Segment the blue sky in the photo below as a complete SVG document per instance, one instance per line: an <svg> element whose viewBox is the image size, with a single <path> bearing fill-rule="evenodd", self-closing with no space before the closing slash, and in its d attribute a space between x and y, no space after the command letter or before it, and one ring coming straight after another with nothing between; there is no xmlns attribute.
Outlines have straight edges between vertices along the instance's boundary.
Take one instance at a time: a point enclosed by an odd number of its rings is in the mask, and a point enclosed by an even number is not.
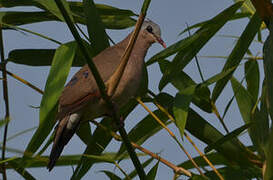
<svg viewBox="0 0 273 180"><path fill-rule="evenodd" d="M207 1L201 0L184 1L178 0L167 1L161 0L153 0L146 16L161 26L162 37L168 46L176 42L187 35L181 36L177 35L186 27L186 23L191 25L211 18L232 4L233 0L218 1L220 0L211 0ZM39 121L39 110L29 107L30 105L35 106L40 106L41 95L12 78L8 78L11 115L12 120L9 126L8 136L9 136L25 129L37 126ZM166 131L162 131L143 144L144 147L156 153L160 153L161 156L176 164L187 160L186 156L182 153L177 145L169 136ZM57 45L38 37L13 31L4 31L5 49L5 55L7 56L9 51L19 48L57 48ZM33 67L9 63L7 67L9 71L14 73L29 81L43 90L49 71L49 67ZM46 35L62 42L67 42L73 39L68 29L64 23L50 22L22 26L33 31ZM235 43L234 39L216 36L199 52L198 56L205 56L218 55L225 56L230 53ZM42 180L50 178L57 179L68 179L72 173L72 167L57 167L50 173L44 168L28 170L35 176ZM206 79L220 72L225 62L223 59L204 58L200 57L199 59L202 70ZM110 0L100 0L95 2L109 5L134 11L135 13L139 13L143 1L130 1L122 0L118 1ZM235 35L239 37L247 22L247 19L227 23L216 35ZM83 179L107 179L105 175L98 171L106 169L113 171L120 175L119 171L111 165L100 164L93 167ZM242 123L241 117L235 101L226 117L227 123L230 130L239 127ZM149 78L149 88L155 92L159 92L157 88L161 75L158 65L154 64L148 68ZM127 119L125 126L128 131L147 114L141 107L137 107ZM85 147L76 136L75 136L66 147L63 154L79 154L83 152ZM23 150L28 143L33 132L31 132L17 138L8 142L8 147L18 148ZM227 101L231 98L233 94L229 84L224 93L216 103L222 114ZM122 40L133 28L123 30L106 31L115 42ZM172 170L161 164L156 179L171 179L173 175ZM197 82L201 82L194 60L184 70ZM204 116L217 128L222 132L224 132L222 128L214 115L210 115L200 112L200 114ZM150 49L146 57L146 60L153 55L162 50L161 45L155 44ZM106 150L113 152L117 151L120 143L113 140ZM128 161L123 161L120 166L127 172L131 172L132 164ZM197 154L186 140L183 144L193 157ZM8 171L8 179L21 179L14 171ZM170 85L163 90L174 95L177 91ZM2 118L4 111L4 102L0 100L0 113ZM254 52L261 52L262 45L252 46ZM243 65L236 73L241 81ZM79 69L73 67L68 79ZM248 136L241 136L244 142L249 143ZM179 136L178 130L171 125L170 128ZM204 148L204 145L195 139L200 148ZM27 10L24 8L17 8L16 10ZM148 107L154 109L153 105Z"/></svg>

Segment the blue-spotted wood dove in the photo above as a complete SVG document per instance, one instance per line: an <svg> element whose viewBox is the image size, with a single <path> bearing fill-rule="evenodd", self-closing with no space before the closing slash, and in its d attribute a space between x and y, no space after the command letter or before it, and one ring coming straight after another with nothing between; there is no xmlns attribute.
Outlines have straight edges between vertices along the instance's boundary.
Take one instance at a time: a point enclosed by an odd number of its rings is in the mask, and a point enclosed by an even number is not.
<svg viewBox="0 0 273 180"><path fill-rule="evenodd" d="M79 124L87 120L93 119L107 114L107 108L101 96L95 80L88 66L89 65L84 65L73 77L63 90L59 100L59 108L57 116L58 124L55 130L55 135L52 149L50 155L50 160L47 167L51 171L64 148L79 126ZM127 64L117 87L111 99L118 107L126 104L130 99L136 95L142 79L144 70L144 58L148 49L153 43L158 42L164 47L167 47L161 38L161 32L159 26L150 20L144 22ZM92 59L105 83L113 74L121 62L121 58L129 42L132 32L126 38L117 44L106 49Z"/></svg>

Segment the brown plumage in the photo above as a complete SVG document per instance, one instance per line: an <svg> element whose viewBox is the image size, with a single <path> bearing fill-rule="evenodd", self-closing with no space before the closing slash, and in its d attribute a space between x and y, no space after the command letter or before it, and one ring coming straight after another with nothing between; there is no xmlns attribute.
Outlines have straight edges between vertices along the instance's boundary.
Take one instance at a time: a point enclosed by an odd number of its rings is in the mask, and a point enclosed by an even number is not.
<svg viewBox="0 0 273 180"><path fill-rule="evenodd" d="M84 65L73 77L63 90L59 100L59 109L57 119L59 122L55 130L56 134L55 135L52 149L50 155L50 160L47 167L51 171L64 148L64 147L72 137L79 126L81 122L90 120L107 114L107 110L103 100L100 96L100 93L94 78L88 66ZM135 96L139 87L142 78L144 65L144 58L148 49L154 42L158 42L165 47L165 45L160 36L160 30L158 25L150 21L145 21L140 32L137 40L123 74L112 99L115 103L119 107L127 103L131 97ZM104 82L106 82L112 75L120 63L121 58L129 42L131 35L130 33L126 38L117 44L106 49L96 56L93 60Z"/></svg>

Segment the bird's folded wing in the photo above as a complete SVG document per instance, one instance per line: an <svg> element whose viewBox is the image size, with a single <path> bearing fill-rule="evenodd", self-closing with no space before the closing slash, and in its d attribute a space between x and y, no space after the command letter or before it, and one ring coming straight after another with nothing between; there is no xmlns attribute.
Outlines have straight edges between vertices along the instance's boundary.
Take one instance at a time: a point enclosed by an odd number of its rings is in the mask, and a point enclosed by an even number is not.
<svg viewBox="0 0 273 180"><path fill-rule="evenodd" d="M100 94L95 80L88 66L89 65L84 65L73 77L64 89L61 96L59 100L60 110L59 112L64 111L63 112L71 112L79 109L75 107L81 106L80 107L88 102L92 101L92 97L93 98L97 99ZM106 49L101 53L97 56L93 58L93 60L104 82L106 82L112 75L119 64L121 56L123 52L123 48L122 48L117 45Z"/></svg>

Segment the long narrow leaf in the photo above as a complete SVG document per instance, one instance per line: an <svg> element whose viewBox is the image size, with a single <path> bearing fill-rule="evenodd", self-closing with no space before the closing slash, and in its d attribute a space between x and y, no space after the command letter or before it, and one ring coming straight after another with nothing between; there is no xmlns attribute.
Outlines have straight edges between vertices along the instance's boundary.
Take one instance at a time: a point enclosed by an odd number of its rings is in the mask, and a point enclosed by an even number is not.
<svg viewBox="0 0 273 180"><path fill-rule="evenodd" d="M241 134L244 131L251 126L250 122L249 124L243 125L242 127L238 128L224 136L224 137L215 142L216 143L211 144L205 148L204 152L206 152L206 153L214 149L216 148L214 147L221 146L224 142L229 141L234 138Z"/></svg>
<svg viewBox="0 0 273 180"><path fill-rule="evenodd" d="M258 98L260 82L260 74L259 69L258 62L254 60L250 60L245 63L245 74L247 85L247 89L251 95L254 101L256 102Z"/></svg>
<svg viewBox="0 0 273 180"><path fill-rule="evenodd" d="M96 55L97 54L99 53L103 50L108 47L109 47L109 43L108 38L101 20L93 0L83 0L83 7L84 13L86 17L87 23L87 28L89 36L89 38L91 41L91 46L94 50Z"/></svg>
<svg viewBox="0 0 273 180"><path fill-rule="evenodd" d="M176 94L174 101L173 112L175 119L175 123L179 130L181 138L183 138L184 134L184 130L185 128L188 115L188 111L190 104L192 100L193 95L195 91L196 86L192 86L188 88L187 88L182 92Z"/></svg>
<svg viewBox="0 0 273 180"><path fill-rule="evenodd" d="M191 36L182 40L159 53L154 56L149 60L148 59L147 65L149 65L156 62L157 61L169 56L178 51L180 52L176 55L176 56L173 61L173 65L171 69L172 71L170 72L174 72L186 66L190 61L200 50L213 36L230 18L230 17L234 15L237 10L241 7L242 3L243 2L239 2L231 6L216 16L211 20L211 21L215 22L213 26L207 25L202 26L198 31Z"/></svg>
<svg viewBox="0 0 273 180"><path fill-rule="evenodd" d="M57 104L58 100L63 88L73 60L76 52L77 46L76 42L71 42L60 46L56 51L54 57L52 66L47 80L44 94L41 102L40 109L40 123L38 128L32 138L26 149L26 155L29 154L35 153L40 146L48 135L52 129L55 123L55 116L57 108Z"/></svg>
<svg viewBox="0 0 273 180"><path fill-rule="evenodd" d="M255 109L255 103L252 97L248 91L234 78L231 78L231 82L232 86L236 99L237 103L243 119L246 124L251 123L252 125L249 129L249 134L253 143L256 147L258 150L262 142L262 139L264 139L264 134L268 133L264 131L263 127L263 123L260 123L260 121L263 121L263 117L262 117L258 108L256 107Z"/></svg>
<svg viewBox="0 0 273 180"><path fill-rule="evenodd" d="M252 41L259 29L261 25L261 20L258 15L259 14L255 14L251 19L241 36L237 42L229 57L228 58L226 63L222 71L224 71L230 68L238 66L249 47ZM230 78L231 78L231 75L227 77L216 83L216 85L213 90L212 97L212 101L216 101L219 96Z"/></svg>

